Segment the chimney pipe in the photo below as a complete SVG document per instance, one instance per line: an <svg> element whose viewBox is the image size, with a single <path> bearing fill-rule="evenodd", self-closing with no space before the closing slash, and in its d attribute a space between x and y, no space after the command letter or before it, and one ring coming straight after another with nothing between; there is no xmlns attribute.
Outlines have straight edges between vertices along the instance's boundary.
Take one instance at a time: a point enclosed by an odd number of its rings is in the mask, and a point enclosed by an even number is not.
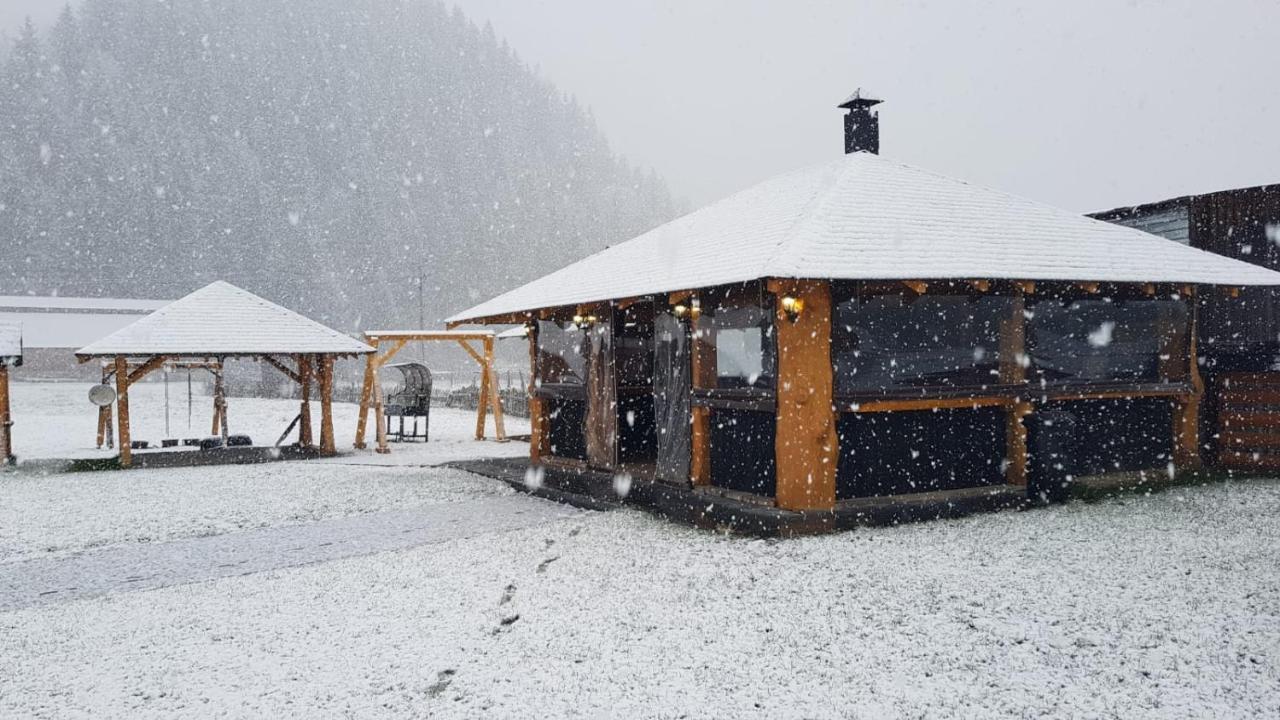
<svg viewBox="0 0 1280 720"><path fill-rule="evenodd" d="M879 154L879 131L878 114L871 111L872 107L883 102L870 96L861 88L857 88L851 96L837 107L849 110L845 117L845 153L865 152Z"/></svg>

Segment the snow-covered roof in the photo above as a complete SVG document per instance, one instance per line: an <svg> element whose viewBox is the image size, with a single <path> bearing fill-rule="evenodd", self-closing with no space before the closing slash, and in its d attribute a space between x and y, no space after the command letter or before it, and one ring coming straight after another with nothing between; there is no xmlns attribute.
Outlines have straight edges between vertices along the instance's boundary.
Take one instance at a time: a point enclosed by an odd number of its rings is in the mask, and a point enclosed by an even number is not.
<svg viewBox="0 0 1280 720"><path fill-rule="evenodd" d="M22 329L19 325L0 323L0 363L8 364L22 358L23 351Z"/></svg>
<svg viewBox="0 0 1280 720"><path fill-rule="evenodd" d="M169 300L147 300L108 298L57 297L37 296L8 296L0 295L0 309L27 310L75 310L95 312L129 312L137 314L148 313L159 309L173 301Z"/></svg>
<svg viewBox="0 0 1280 720"><path fill-rule="evenodd" d="M451 317L447 322L457 323L538 309L728 284L771 277L868 280L992 279L1116 282L1165 282L1231 285L1280 285L1280 273L1189 247L1145 233L954 179L868 153L854 153L833 161L785 174L754 186Z"/></svg>
<svg viewBox="0 0 1280 720"><path fill-rule="evenodd" d="M116 331L139 319L140 314L114 312L108 313L68 311L46 312L11 312L0 309L0 324L17 324L24 328L24 346L29 349L46 348L74 350Z"/></svg>
<svg viewBox="0 0 1280 720"><path fill-rule="evenodd" d="M128 355L169 355L220 356L310 353L333 354L362 354L374 351L368 345L227 283L219 280L77 351L80 357Z"/></svg>

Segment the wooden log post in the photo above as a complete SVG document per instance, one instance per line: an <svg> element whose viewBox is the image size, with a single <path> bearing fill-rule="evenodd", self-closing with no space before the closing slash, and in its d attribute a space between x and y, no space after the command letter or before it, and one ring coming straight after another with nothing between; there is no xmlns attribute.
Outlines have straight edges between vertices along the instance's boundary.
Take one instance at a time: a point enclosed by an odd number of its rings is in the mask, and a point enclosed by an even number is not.
<svg viewBox="0 0 1280 720"><path fill-rule="evenodd" d="M114 359L117 396L117 425L118 435L119 461L122 468L129 468L132 464L132 451L130 429L128 367L126 357L118 356Z"/></svg>
<svg viewBox="0 0 1280 720"><path fill-rule="evenodd" d="M696 389L714 389L717 382L717 364L716 349L709 320L702 318L694 304L690 312L692 326L691 361L692 387ZM711 409L704 406L692 405L691 413L690 483L695 486L705 486L711 484ZM691 297L691 302L698 300L696 295Z"/></svg>
<svg viewBox="0 0 1280 720"><path fill-rule="evenodd" d="M313 443L310 404L312 377L312 359L310 355L303 354L297 356L298 373L301 399L299 417L300 417L299 438L298 443L300 447L307 448L311 447Z"/></svg>
<svg viewBox="0 0 1280 720"><path fill-rule="evenodd" d="M100 449L111 440L109 436L113 431L110 424L111 412L110 405L99 407L98 414L96 441L96 447ZM102 371L101 384L106 385L110 377L108 366L104 364L101 369Z"/></svg>
<svg viewBox="0 0 1280 720"><path fill-rule="evenodd" d="M388 455L391 451L388 442L388 435L387 420L385 412L385 397L380 378L380 368L383 363L379 362L374 368L372 393L375 424L376 444L375 452Z"/></svg>
<svg viewBox="0 0 1280 720"><path fill-rule="evenodd" d="M498 442L507 442L500 390L495 363L495 337L485 337L484 342L484 354L486 371L491 377L487 402L494 416L495 430L495 437Z"/></svg>
<svg viewBox="0 0 1280 720"><path fill-rule="evenodd" d="M367 418L373 398L373 391L378 355L377 351L380 344L376 339L369 338L368 342L375 348L375 352L366 356L366 366L362 386L354 447L358 449L366 449L365 437L367 425Z"/></svg>
<svg viewBox="0 0 1280 720"><path fill-rule="evenodd" d="M475 431L475 440L484 440L486 419L493 380L492 370L489 364L491 347L486 341L483 345L483 355L479 361L481 368L481 376L477 402L477 411Z"/></svg>
<svg viewBox="0 0 1280 720"><path fill-rule="evenodd" d="M336 454L332 409L333 380L334 370L334 355L319 355L319 386L321 409L320 449L323 454L330 455Z"/></svg>
<svg viewBox="0 0 1280 720"><path fill-rule="evenodd" d="M1002 385L1020 385L1025 383L1027 359L1026 349L1025 298L1026 286L1017 286L1009 316L1002 322L1000 330L999 377ZM1024 397L1016 400L1006 413L1006 480L1009 485L1026 486L1028 482L1028 453L1027 430L1023 420L1034 411L1031 403Z"/></svg>
<svg viewBox="0 0 1280 720"><path fill-rule="evenodd" d="M221 436L225 443L229 434L227 415L227 405L222 361L218 361L211 367L214 377L214 395L213 399L214 409L211 434Z"/></svg>
<svg viewBox="0 0 1280 720"><path fill-rule="evenodd" d="M1173 428L1173 463L1176 468L1195 468L1202 465L1200 450L1200 406L1204 391L1204 382L1199 368L1198 351L1198 312L1199 300L1193 288L1188 288L1188 320L1187 337L1185 345L1187 353L1187 375L1193 391L1175 402Z"/></svg>
<svg viewBox="0 0 1280 720"><path fill-rule="evenodd" d="M778 352L776 461L777 469L776 505L785 510L832 510L836 500L836 474L839 448L833 399L834 385L831 346L832 307L829 286L825 281L799 280L770 280L769 289L778 296L774 320Z"/></svg>
<svg viewBox="0 0 1280 720"><path fill-rule="evenodd" d="M4 363L0 361L0 465L8 464L13 461L13 447L11 429L13 425L11 416L10 387L9 383L10 377L9 367Z"/></svg>
<svg viewBox="0 0 1280 720"><path fill-rule="evenodd" d="M538 392L540 380L538 372L538 329L535 322L529 326L528 336L530 361L530 378L527 390L530 422L530 462L534 465L540 465L544 455L549 450L546 446L548 438L546 430L543 402Z"/></svg>

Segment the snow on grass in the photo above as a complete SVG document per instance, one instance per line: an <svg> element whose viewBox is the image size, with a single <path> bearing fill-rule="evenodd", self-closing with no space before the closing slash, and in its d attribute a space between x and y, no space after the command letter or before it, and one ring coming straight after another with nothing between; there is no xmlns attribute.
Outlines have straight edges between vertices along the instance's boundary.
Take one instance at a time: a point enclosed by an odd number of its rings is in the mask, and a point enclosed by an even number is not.
<svg viewBox="0 0 1280 720"><path fill-rule="evenodd" d="M95 448L97 409L86 400L90 383L32 383L16 382L12 384L15 452L20 459L113 457L117 451ZM184 373L174 374L169 389L169 432L166 436L165 390L162 382L140 382L130 390L132 439L147 440L157 447L164 438L208 437L211 429L212 399L201 394L200 383L195 384L188 423L188 399ZM516 442L504 445L474 443L475 412L435 406L431 418L431 442L396 444L392 455L376 457L377 464L436 464L466 457L526 454L529 447ZM232 433L248 433L259 446L272 446L300 410L297 400L231 397L228 401L229 426ZM338 451L346 452L352 449L358 412L356 404L333 403L335 435ZM529 433L528 420L507 417L506 425L509 435ZM319 403L312 402L313 436L319 438ZM493 438L493 418L488 418L485 436ZM371 413L367 440L373 442L373 417ZM285 444L296 441L296 429Z"/></svg>
<svg viewBox="0 0 1280 720"><path fill-rule="evenodd" d="M0 563L124 542L153 542L285 524L293 524L399 508L451 502L512 493L507 486L460 471L439 469L428 475L416 468L351 468L310 463L275 463L259 465L63 474L46 476L27 474L0 477Z"/></svg>
<svg viewBox="0 0 1280 720"><path fill-rule="evenodd" d="M729 538L675 526L632 511L589 513L567 522L308 567L0 614L0 715L183 717L239 716L472 717L1275 717L1280 710L1280 536L1280 482L1254 481L1185 489L1144 497L784 541Z"/></svg>
<svg viewBox="0 0 1280 720"><path fill-rule="evenodd" d="M528 443L474 440L475 413L439 407L432 413L432 442L395 444L391 455L378 455L369 450L320 461L256 465L58 474L0 473L0 563L121 542L158 541L445 502L510 493L505 485L458 471L422 472L421 467L463 458L527 454ZM114 451L94 451L95 413L85 398L88 384L15 383L15 413L19 454L50 457L113 456ZM249 431L261 445L265 437L275 438L297 412L297 401L231 398L232 429ZM140 436L159 441L164 429L163 385L140 384L132 410ZM336 404L336 430L341 448L349 448L354 434L356 407ZM171 419L171 429L185 425L185 385L180 407L171 386L171 408L182 408ZM197 399L196 427L208 424L208 403ZM516 418L507 424L512 433L527 432L527 424Z"/></svg>

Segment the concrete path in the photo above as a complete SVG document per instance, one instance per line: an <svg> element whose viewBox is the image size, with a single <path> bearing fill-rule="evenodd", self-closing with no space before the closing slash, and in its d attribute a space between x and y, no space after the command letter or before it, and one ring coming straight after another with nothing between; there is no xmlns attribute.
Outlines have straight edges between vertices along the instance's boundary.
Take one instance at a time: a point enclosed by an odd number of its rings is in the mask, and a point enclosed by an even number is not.
<svg viewBox="0 0 1280 720"><path fill-rule="evenodd" d="M581 510L523 495L516 495L338 518L304 525L276 527L165 542L115 545L75 555L0 564L0 612L119 592L131 592L292 567L431 544L551 523L581 515Z"/></svg>

